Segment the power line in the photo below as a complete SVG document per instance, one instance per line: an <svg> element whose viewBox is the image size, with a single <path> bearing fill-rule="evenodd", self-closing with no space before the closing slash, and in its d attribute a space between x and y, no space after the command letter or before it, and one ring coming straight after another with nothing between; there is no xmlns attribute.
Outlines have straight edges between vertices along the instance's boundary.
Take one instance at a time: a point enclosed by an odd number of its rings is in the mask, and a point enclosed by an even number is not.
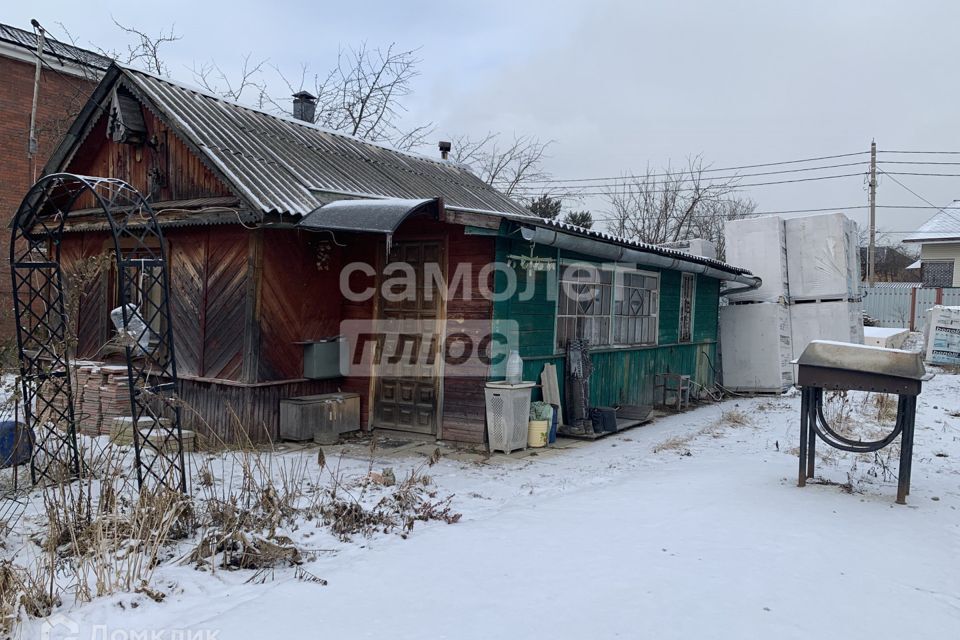
<svg viewBox="0 0 960 640"><path fill-rule="evenodd" d="M682 170L675 174L654 174L639 176L625 176L621 177L573 179L568 182L539 186L524 186L521 188L531 191L535 190L548 192L552 189L580 189L622 185L632 179L639 179L643 180L656 175L670 176L673 182L696 182L702 180L707 182L725 180L736 180L741 178L774 175L823 170L835 168L866 165L865 161L794 169L718 176L701 177L698 173ZM589 180L605 180L606 184L593 184L581 186L576 186L572 183L584 182ZM535 182L530 182L531 185L536 184Z"/></svg>
<svg viewBox="0 0 960 640"><path fill-rule="evenodd" d="M878 150L878 153L903 154L911 154L934 155L960 155L960 151L928 151L898 150Z"/></svg>
<svg viewBox="0 0 960 640"><path fill-rule="evenodd" d="M600 193L576 191L582 189L612 188L610 189L627 188L631 185L625 180L610 178L613 182L602 184L593 184L581 186L570 184L561 184L546 186L521 186L516 189L524 195L550 195L559 191L564 192L575 192L579 195L607 195L606 191ZM729 180L734 180L745 177L792 173L866 164L865 162L856 162L817 167L724 176L708 177L706 186L712 186L710 181ZM888 176L902 175L932 177L960 177L960 173L941 173L898 171L883 171ZM746 187L788 183L793 181L771 181L767 182L742 184L729 184L730 189ZM834 176L820 176L795 180L795 182L808 181L866 174L853 173ZM694 182L701 179L697 176L677 177L676 182ZM644 191L648 193L662 193L674 190L656 190ZM960 163L936 163L940 164L960 165ZM680 190L695 190L691 186ZM915 164L906 162L904 164Z"/></svg>
<svg viewBox="0 0 960 640"><path fill-rule="evenodd" d="M652 173L582 178L548 178L528 181L528 184L548 184L557 183L566 184L586 182L599 182L660 177L676 177L688 173L695 174L712 173L790 164L827 159L847 157L868 152L860 152L856 154L845 154L837 156L827 156L805 160L797 160L733 167L697 169L678 169L674 172ZM745 174L739 174L729 177L734 178L739 177L769 175L798 172L859 165L868 163L863 159L862 161L811 167ZM710 180L725 179L720 177L709 177Z"/></svg>
<svg viewBox="0 0 960 640"><path fill-rule="evenodd" d="M909 187L889 173L880 169L878 169L881 173L890 177L895 183L916 197L932 207L937 209L939 213L942 213L956 222L960 223L960 217L948 212L942 207L938 207L929 200Z"/></svg>
<svg viewBox="0 0 960 640"><path fill-rule="evenodd" d="M887 175L902 175L917 176L940 177L960 177L960 174L935 173L915 172L895 172L883 172Z"/></svg>
<svg viewBox="0 0 960 640"><path fill-rule="evenodd" d="M955 166L960 165L960 162L936 161L919 161L897 160L880 160L878 164L916 165L950 165Z"/></svg>
<svg viewBox="0 0 960 640"><path fill-rule="evenodd" d="M729 186L730 191L734 191L749 187L755 187L826 180L866 175L865 172L852 173L785 180L754 183L738 184ZM567 192L559 195L575 196L579 197L588 196L598 196L611 195L610 191L591 191L578 192L570 191L568 187ZM678 187L677 189L661 190L646 190L641 192L650 194L655 193L669 193L677 191L693 191L697 188L689 187ZM521 189L519 195L526 196L537 195L538 191L531 192ZM630 185L624 185L625 188Z"/></svg>

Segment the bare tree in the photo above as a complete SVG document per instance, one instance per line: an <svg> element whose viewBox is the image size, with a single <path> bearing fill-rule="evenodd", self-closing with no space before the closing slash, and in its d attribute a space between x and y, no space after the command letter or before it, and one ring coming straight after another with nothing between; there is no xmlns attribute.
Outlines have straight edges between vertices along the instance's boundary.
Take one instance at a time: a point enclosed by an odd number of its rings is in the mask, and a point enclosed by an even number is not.
<svg viewBox="0 0 960 640"><path fill-rule="evenodd" d="M364 43L356 47L340 49L336 65L324 75L314 74L311 79L308 64L302 64L297 78L293 79L275 66L274 70L291 93L308 90L318 98L314 122L327 128L370 141L388 143L402 151L421 145L434 129L432 122L403 127L401 121L406 110L403 100L412 93L412 82L419 74L418 66L421 60L417 55L419 49L398 49L394 42L385 48L373 48ZM285 111L290 107L271 99L273 106Z"/></svg>
<svg viewBox="0 0 960 640"><path fill-rule="evenodd" d="M201 86L212 93L239 102L249 90L256 91L258 98L258 106L263 107L266 101L267 88L262 76L262 72L268 60L264 59L256 62L251 61L252 54L248 53L243 56L240 69L236 76L232 78L213 60L199 64L195 63L191 69L194 80Z"/></svg>
<svg viewBox="0 0 960 640"><path fill-rule="evenodd" d="M608 223L609 230L614 234L655 244L674 242L695 237L703 237L722 244L723 225L726 220L749 215L755 210L755 202L736 197L737 178L712 179L706 174L701 157L689 158L685 168L675 169L669 167L658 173L648 168L644 175L625 177L608 189L606 197L610 208L611 218Z"/></svg>
<svg viewBox="0 0 960 640"><path fill-rule="evenodd" d="M718 259L725 260L725 237L724 230L726 222L745 218L752 217L757 207L756 202L749 198L745 198L732 195L718 201L711 201L705 202L699 215L695 218L690 237L696 237L709 240L714 243Z"/></svg>
<svg viewBox="0 0 960 640"><path fill-rule="evenodd" d="M457 136L453 138L451 156L454 161L470 166L479 177L508 196L520 197L525 193L529 193L530 184L543 181L550 176L542 168L546 150L554 141L544 142L533 136L519 136L515 134L510 142L502 142L500 134L491 132L479 138L472 138L468 136Z"/></svg>
<svg viewBox="0 0 960 640"><path fill-rule="evenodd" d="M129 37L133 39L133 43L127 45L127 50L122 53L116 50L105 50L98 47L97 49L100 54L124 64L138 66L149 72L166 77L170 75L169 69L162 56L161 49L166 45L180 40L182 36L175 34L175 25L171 25L165 33L162 28L157 35L151 35L140 29L122 24L116 19L112 18L115 25Z"/></svg>

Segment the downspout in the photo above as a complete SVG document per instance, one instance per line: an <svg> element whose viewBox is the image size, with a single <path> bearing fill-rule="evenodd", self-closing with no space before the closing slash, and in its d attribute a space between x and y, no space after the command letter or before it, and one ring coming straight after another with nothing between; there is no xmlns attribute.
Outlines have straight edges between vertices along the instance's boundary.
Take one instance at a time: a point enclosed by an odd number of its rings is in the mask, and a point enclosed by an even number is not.
<svg viewBox="0 0 960 640"><path fill-rule="evenodd" d="M749 274L735 274L708 265L654 253L646 252L592 239L559 232L555 230L541 227L530 228L521 226L522 237L527 241L580 253L616 262L625 262L697 274L727 282L733 282L744 286L723 289L719 294L724 295L758 289L763 283L759 277Z"/></svg>

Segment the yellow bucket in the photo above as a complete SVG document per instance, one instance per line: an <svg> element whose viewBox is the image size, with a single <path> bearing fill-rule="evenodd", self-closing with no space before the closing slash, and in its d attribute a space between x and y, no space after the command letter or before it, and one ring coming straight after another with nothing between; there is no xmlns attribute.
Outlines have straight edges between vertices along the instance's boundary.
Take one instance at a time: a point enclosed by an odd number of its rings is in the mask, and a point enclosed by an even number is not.
<svg viewBox="0 0 960 640"><path fill-rule="evenodd" d="M534 448L545 447L548 441L550 426L550 421L546 420L532 420L528 422L528 446Z"/></svg>

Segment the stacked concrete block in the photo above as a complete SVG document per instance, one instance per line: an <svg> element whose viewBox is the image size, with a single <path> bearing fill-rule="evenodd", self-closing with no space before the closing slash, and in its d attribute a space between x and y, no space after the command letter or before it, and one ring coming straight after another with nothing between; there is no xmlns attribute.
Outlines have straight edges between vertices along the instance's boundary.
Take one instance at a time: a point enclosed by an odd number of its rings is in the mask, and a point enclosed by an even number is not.
<svg viewBox="0 0 960 640"><path fill-rule="evenodd" d="M792 359L798 357L811 340L820 339L864 343L859 286L859 262L856 225L841 213L797 218L769 216L728 222L725 231L726 261L746 268L763 280L762 286L755 290L731 294L720 312L721 355L724 387L740 392L774 392L786 390L793 382Z"/></svg>
<svg viewBox="0 0 960 640"><path fill-rule="evenodd" d="M841 213L785 219L790 295L791 319L794 355L798 358L812 339L831 340L862 344L864 340L860 286L859 251L856 224Z"/></svg>

